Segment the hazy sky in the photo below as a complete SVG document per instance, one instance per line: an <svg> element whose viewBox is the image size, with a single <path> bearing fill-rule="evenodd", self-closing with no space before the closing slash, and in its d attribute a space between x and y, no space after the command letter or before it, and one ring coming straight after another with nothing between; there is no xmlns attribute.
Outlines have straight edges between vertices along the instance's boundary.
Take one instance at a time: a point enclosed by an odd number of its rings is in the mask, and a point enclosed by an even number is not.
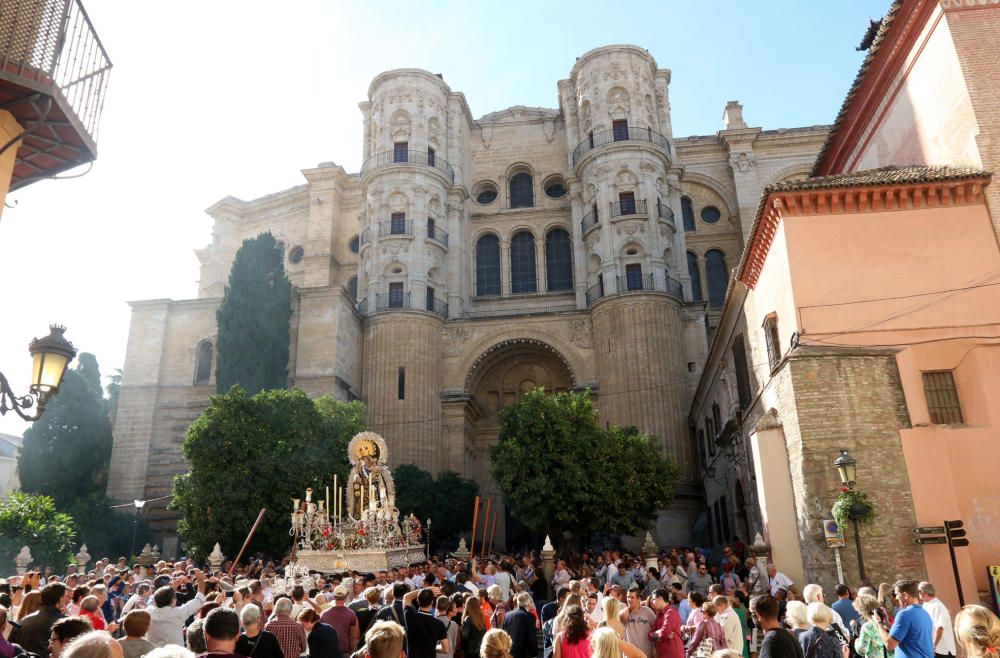
<svg viewBox="0 0 1000 658"><path fill-rule="evenodd" d="M114 64L98 137L99 157L90 172L78 179L40 182L10 195L0 222L0 258L4 296L0 311L0 367L18 392L25 392L31 371L26 344L55 321L67 325L67 336L81 350L95 353L105 374L122 366L129 326L128 300L195 297L198 268L193 250L209 243L211 222L203 210L226 195L250 199L304 182L299 171L331 160L354 172L361 166L362 116L356 104L364 100L371 77L388 68L418 67L442 74L452 89L464 93L475 117L513 105L557 107L557 81L567 76L576 58L594 46L631 42L649 50L662 68L672 69L671 98L674 135L711 134L722 128L721 116L726 100L740 99L748 124L766 129L831 123L863 56L855 50L871 18L880 18L890 0L747 0L622 2L326 1L177 0L167 3L85 0L85 5ZM27 426L11 412L0 420L0 431L20 435Z"/></svg>

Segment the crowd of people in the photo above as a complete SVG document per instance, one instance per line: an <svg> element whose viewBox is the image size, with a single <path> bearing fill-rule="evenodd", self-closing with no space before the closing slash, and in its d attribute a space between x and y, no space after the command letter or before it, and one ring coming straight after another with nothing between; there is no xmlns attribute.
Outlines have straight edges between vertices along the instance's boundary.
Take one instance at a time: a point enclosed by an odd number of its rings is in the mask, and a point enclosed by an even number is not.
<svg viewBox="0 0 1000 658"><path fill-rule="evenodd" d="M280 592L276 579L285 565L253 558L249 565L204 571L191 561L161 562L147 569L101 560L86 574L72 565L61 575L48 568L0 581L0 658L366 658L752 658L958 658L995 658L1000 642L1000 620L984 606L968 605L953 619L930 583L910 581L853 591L839 584L829 604L823 587L809 583L800 589L772 564L759 566L736 540L714 562L705 551L676 549L663 554L653 563L614 550L557 561L549 579L536 555L502 556L480 562L433 558L423 563L376 572L310 577L310 589L282 578Z"/></svg>

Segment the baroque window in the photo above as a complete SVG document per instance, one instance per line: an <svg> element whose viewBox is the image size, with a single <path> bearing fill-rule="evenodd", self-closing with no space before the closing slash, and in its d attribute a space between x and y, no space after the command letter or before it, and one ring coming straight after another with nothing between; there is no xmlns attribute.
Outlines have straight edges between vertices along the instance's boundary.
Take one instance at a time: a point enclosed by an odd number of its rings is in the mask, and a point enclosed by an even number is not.
<svg viewBox="0 0 1000 658"><path fill-rule="evenodd" d="M520 293L533 293L537 291L537 285L534 236L530 232L522 231L514 236L511 241L510 251L511 292L515 294Z"/></svg>
<svg viewBox="0 0 1000 658"><path fill-rule="evenodd" d="M501 260L499 240L497 236L492 234L487 234L478 239L476 247L476 296L496 296L501 294Z"/></svg>
<svg viewBox="0 0 1000 658"><path fill-rule="evenodd" d="M573 286L572 253L572 247L569 234L563 229L553 229L546 235L546 259L547 291L571 290Z"/></svg>
<svg viewBox="0 0 1000 658"><path fill-rule="evenodd" d="M709 308L717 309L722 307L725 299L726 290L728 283L728 270L723 252L714 249L706 252L706 274L708 289Z"/></svg>
<svg viewBox="0 0 1000 658"><path fill-rule="evenodd" d="M681 196L682 218L684 231L695 231L695 226L693 206L691 199L685 196Z"/></svg>
<svg viewBox="0 0 1000 658"><path fill-rule="evenodd" d="M522 208L533 207L533 180L531 174L524 172L520 172L511 177L509 189L510 193L510 208Z"/></svg>
<svg viewBox="0 0 1000 658"><path fill-rule="evenodd" d="M697 255L691 252L687 252L687 264L689 276L691 280L692 297L693 301L703 301L703 297L702 284Z"/></svg>

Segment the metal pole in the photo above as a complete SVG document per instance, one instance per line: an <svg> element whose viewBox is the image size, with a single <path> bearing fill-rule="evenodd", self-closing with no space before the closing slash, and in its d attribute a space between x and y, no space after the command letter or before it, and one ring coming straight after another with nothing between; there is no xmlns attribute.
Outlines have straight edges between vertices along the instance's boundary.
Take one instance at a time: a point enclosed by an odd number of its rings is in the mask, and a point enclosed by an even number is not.
<svg viewBox="0 0 1000 658"><path fill-rule="evenodd" d="M959 570L957 563L955 551L951 535L951 530L948 526L947 520L945 523L945 530L950 557L957 589L960 607L964 607L965 603Z"/></svg>
<svg viewBox="0 0 1000 658"><path fill-rule="evenodd" d="M859 521L855 518L851 518L854 527L856 548L857 552L860 578L862 584L867 582L861 544Z"/></svg>
<svg viewBox="0 0 1000 658"><path fill-rule="evenodd" d="M843 567L839 547L834 547L833 550L834 550L838 577L838 582L841 584L845 584L845 580L843 571Z"/></svg>
<svg viewBox="0 0 1000 658"><path fill-rule="evenodd" d="M129 555L129 560L135 553L135 546L137 530L137 524L139 509L138 507L135 507L135 511L131 544Z"/></svg>

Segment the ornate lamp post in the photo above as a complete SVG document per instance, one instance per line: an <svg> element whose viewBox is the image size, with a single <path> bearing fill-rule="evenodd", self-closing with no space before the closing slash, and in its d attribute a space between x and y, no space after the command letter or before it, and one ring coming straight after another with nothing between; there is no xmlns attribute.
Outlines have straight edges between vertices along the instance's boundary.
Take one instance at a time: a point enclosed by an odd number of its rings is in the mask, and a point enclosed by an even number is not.
<svg viewBox="0 0 1000 658"><path fill-rule="evenodd" d="M142 510L147 501L145 500L134 499L133 503L135 510L132 538L129 556L134 555L137 530L137 525L140 511Z"/></svg>
<svg viewBox="0 0 1000 658"><path fill-rule="evenodd" d="M859 575L862 583L867 582L861 543L859 521L865 517L870 511L869 506L859 502L850 505L848 517L852 522L854 529L856 549L858 557ZM842 450L840 455L833 464L837 471L843 485L850 490L854 488L856 480L856 472L857 462L846 450Z"/></svg>
<svg viewBox="0 0 1000 658"><path fill-rule="evenodd" d="M34 421L40 417L48 400L57 393L68 365L78 352L71 343L64 338L65 326L51 325L49 335L43 338L36 338L29 344L29 352L33 359L32 377L28 395L18 396L12 391L5 376L0 372L0 415L4 415L12 409L25 421ZM35 406L34 413L25 412Z"/></svg>

